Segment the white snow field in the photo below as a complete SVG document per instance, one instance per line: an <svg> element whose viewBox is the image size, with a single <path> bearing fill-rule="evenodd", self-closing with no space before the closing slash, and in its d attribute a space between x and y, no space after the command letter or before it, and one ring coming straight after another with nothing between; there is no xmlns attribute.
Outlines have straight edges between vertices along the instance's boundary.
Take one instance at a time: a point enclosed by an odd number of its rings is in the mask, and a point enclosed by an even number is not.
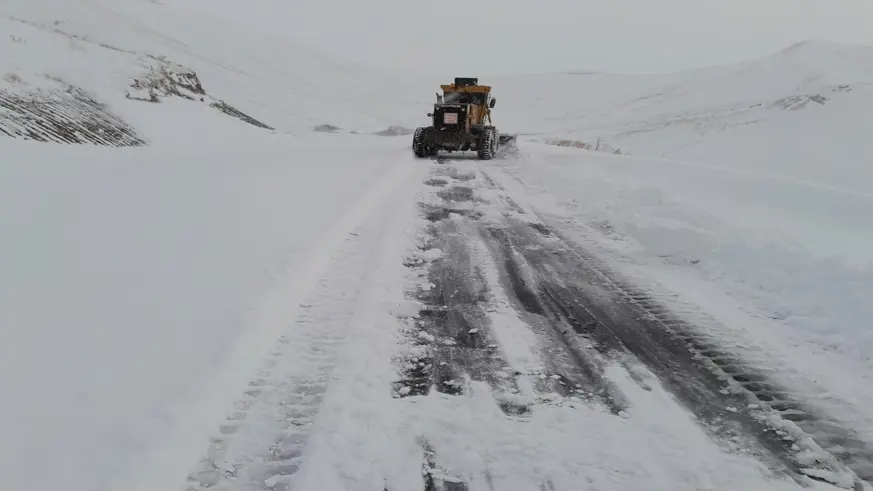
<svg viewBox="0 0 873 491"><path fill-rule="evenodd" d="M313 126L334 123L363 132L383 130L396 123L388 109L398 96L377 90L382 80L365 68L335 64L287 39L268 37L205 12L140 1L9 2L0 5L0 70L3 95L69 102L72 86L103 104L149 145L136 147L49 144L3 138L0 144L0 325L0 379L4 443L0 447L3 489L167 489L184 486L186 475L209 445L209 440L289 325L326 271L337 268L332 261L362 224L377 223L383 209L415 211L414 201L403 193L422 181L403 144L382 137L359 135L344 140L312 132ZM176 75L195 70L210 100L221 100L277 129L272 132L246 123L195 100L161 94L160 104L130 99L132 80L167 67ZM0 126L9 131L29 123L7 106L0 107ZM367 244L403 244L390 227ZM376 267L368 257L350 266L352 278ZM33 135L59 135L30 125Z"/></svg>
<svg viewBox="0 0 873 491"><path fill-rule="evenodd" d="M228 401L243 391L263 358L294 319L300 306L339 250L363 222L379 223L375 210L404 209L403 190L415 184L418 171L393 144L387 148L384 141L356 142L339 149L336 142L251 138L245 142L143 149L43 148L25 144L10 146L0 173L3 240L2 325L0 385L4 388L2 464L4 480L20 488L114 489L172 485L182 477L228 409ZM365 274L371 258L360 258L348 275ZM58 458L46 468L46 444ZM380 241L403 243L402 238L379 236ZM165 466L181 475L159 473Z"/></svg>
<svg viewBox="0 0 873 491"><path fill-rule="evenodd" d="M496 87L496 121L502 131L523 133L517 154L493 161L419 161L412 156L408 129L425 123L432 95L445 80L406 80L328 57L294 40L200 3L129 0L6 0L0 7L0 479L3 489L88 491L221 490L423 490L422 451L435 453L431 476L459 482L446 490L754 490L835 489L829 484L783 473L756 457L751 435L723 441L640 363L605 363L602 374L628 402L620 412L604 408L591 393L547 390L560 364L523 308L503 262L493 255L465 206L478 207L486 224L535 215L598 255L718 341L789 388L793 398L822 411L858 441L873 442L873 337L870 333L873 249L870 108L873 56L867 48L808 42L747 64L669 75L544 74L479 80ZM427 245L433 223L456 224L463 254L469 254L484 315L458 338L488 333L493 342L473 349L506 364L494 377L511 379L516 389L503 393L453 358L461 393L396 388L404 366L424 367L429 354L456 347L455 339L419 328L436 314L411 293L443 288L430 266L456 257ZM801 437L796 445L815 476L851 489L858 476L814 468L821 449ZM543 144L556 139L596 142L632 155L615 155ZM476 199L452 204L439 191L471 192ZM526 409L520 415L506 412L506 401ZM446 302L473 292L447 292Z"/></svg>

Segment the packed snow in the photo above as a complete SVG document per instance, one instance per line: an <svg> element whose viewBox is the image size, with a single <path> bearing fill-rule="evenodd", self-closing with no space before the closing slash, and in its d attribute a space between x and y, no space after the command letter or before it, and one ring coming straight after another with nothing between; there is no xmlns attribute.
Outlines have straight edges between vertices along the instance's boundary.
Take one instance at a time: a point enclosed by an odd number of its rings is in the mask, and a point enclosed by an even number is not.
<svg viewBox="0 0 873 491"><path fill-rule="evenodd" d="M396 148L375 136L370 142L348 142L344 149L332 142L278 138L182 147L120 150L12 144L0 172L0 226L4 230L0 308L4 339L0 346L0 384L9 403L0 406L6 442L1 448L3 474L24 485L40 473L39 487L76 483L77 489L94 489L126 473L145 448L162 448L176 439L201 451L212 429L227 408L220 401L235 395L292 316L296 304L329 260L338 240L352 232L369 203L393 195L397 179L410 165ZM62 460L46 474L42 455L48 441Z"/></svg>
<svg viewBox="0 0 873 491"><path fill-rule="evenodd" d="M181 485L235 399L241 393L310 290L330 266L334 252L375 206L392 196L411 160L400 144L383 137L357 135L339 143L334 137L309 134L317 124L338 123L365 134L403 123L391 118L390 103L378 89L380 78L365 67L339 66L291 40L263 35L206 12L147 2L52 2L52 6L12 0L0 8L4 39L0 45L0 89L18 95L78 87L109 108L149 143L147 147L116 149L86 145L49 145L5 139L0 147L0 226L1 230L0 324L5 326L0 343L0 382L7 402L0 410L5 442L0 448L0 471L9 485L21 489L67 488L76 490L149 488ZM196 72L207 93L280 130L262 130L195 101L169 96L157 104L127 98L132 81L163 65ZM46 469L46 444L58 459Z"/></svg>
<svg viewBox="0 0 873 491"><path fill-rule="evenodd" d="M278 490L292 481L298 489L415 489L421 482L420 440L434 446L448 475L461 478L473 489L641 489L800 489L790 480L776 480L751 456L723 451L654 379L642 390L637 374L610 373L637 404L617 417L557 394L535 397L525 382L543 369L534 336L516 313L486 247L472 246L492 295L488 316L505 357L522 382L521 393L498 395L536 408L528 417L508 418L486 384L462 379L463 396L391 394L396 358L416 353L404 334L423 308L407 291L434 287L403 265L438 261L444 251L421 247L426 226L417 204L433 198L428 164L412 158L409 129L423 124L439 79L395 79L365 66L332 59L291 37L272 33L202 5L133 0L7 1L0 13L0 95L65 101L82 93L144 141L129 148L37 142L0 134L0 384L3 393L0 473L10 489L126 490L185 489L190 474L203 486L228 475ZM677 308L870 442L873 436L873 336L869 328L873 290L873 172L870 168L873 48L824 43L802 43L749 63L666 75L554 74L479 79L496 89L495 119L501 131L521 134L519 155L488 163L468 162L458 167L486 167L522 208L549 218L639 283L669 292ZM279 435L305 443L303 464L278 464L267 457ZM0 130L29 123L0 103ZM559 139L584 143L588 150L546 144ZM440 341L421 330L413 338L424 345ZM494 191L482 186L476 192L487 203ZM203 93L177 84L196 79ZM493 208L484 220L499 219L503 212ZM175 80L172 90L153 90Z"/></svg>

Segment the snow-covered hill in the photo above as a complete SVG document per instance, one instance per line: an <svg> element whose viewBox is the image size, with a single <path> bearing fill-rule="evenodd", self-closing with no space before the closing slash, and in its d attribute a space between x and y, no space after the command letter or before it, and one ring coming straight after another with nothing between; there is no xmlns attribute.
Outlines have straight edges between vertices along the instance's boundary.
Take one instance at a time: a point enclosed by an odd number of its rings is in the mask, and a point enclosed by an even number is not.
<svg viewBox="0 0 873 491"><path fill-rule="evenodd" d="M404 122L402 107L409 104L400 92L384 90L389 78L365 67L335 62L292 38L260 33L254 28L211 13L208 8L191 10L182 5L134 0L108 1L33 2L12 0L0 6L0 23L5 34L0 49L0 70L3 74L0 90L19 99L54 97L71 98L71 91L81 91L81 96L109 106L106 110L123 121L145 141L178 138L181 129L187 139L201 131L207 135L213 133L208 121L185 119L216 110L171 100L169 106L152 106L129 97L149 98L145 85L155 85L160 79L194 73L206 94L205 103L221 101L269 127L285 132L307 132L317 125L335 125L362 132L379 131ZM14 100L0 109L0 125L15 115Z"/></svg>
<svg viewBox="0 0 873 491"><path fill-rule="evenodd" d="M743 63L664 75L616 75L589 73L564 73L502 78L492 81L502 94L500 124L509 131L588 142L602 141L627 153L714 164L751 171L783 173L792 177L860 192L873 192L873 173L859 159L873 154L873 144L868 136L870 107L873 97L873 48L824 42L803 42L762 58Z"/></svg>
<svg viewBox="0 0 873 491"><path fill-rule="evenodd" d="M668 74L638 75L607 74L583 71L480 78L481 83L493 85L498 102L494 120L502 131L522 134L522 140L582 145L639 156L722 166L739 171L781 176L858 193L873 193L873 170L862 162L873 153L873 141L868 137L873 88L873 47L807 40L773 54L742 63ZM410 82L411 89L422 95L449 79L441 80L431 78ZM426 96L416 109L423 114L428 109Z"/></svg>

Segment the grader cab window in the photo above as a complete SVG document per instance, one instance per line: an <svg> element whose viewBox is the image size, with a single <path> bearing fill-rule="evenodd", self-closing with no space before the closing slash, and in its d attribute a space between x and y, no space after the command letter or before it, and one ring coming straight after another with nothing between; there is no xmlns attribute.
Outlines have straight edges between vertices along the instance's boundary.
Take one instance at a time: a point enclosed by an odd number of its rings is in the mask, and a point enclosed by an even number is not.
<svg viewBox="0 0 873 491"><path fill-rule="evenodd" d="M458 92L446 92L444 98L445 103L455 104L464 103L462 99L465 94Z"/></svg>
<svg viewBox="0 0 873 491"><path fill-rule="evenodd" d="M444 103L469 104L484 105L488 96L484 93L446 92L444 98Z"/></svg>

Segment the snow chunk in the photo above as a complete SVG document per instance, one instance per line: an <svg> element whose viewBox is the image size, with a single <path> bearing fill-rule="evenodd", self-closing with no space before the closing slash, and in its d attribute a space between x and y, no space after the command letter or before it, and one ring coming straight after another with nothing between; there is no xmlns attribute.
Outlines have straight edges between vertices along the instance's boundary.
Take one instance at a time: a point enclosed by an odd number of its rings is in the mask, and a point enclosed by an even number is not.
<svg viewBox="0 0 873 491"><path fill-rule="evenodd" d="M264 485L268 488L273 488L279 483L283 476L281 475L274 475L264 480Z"/></svg>
<svg viewBox="0 0 873 491"><path fill-rule="evenodd" d="M389 313L397 317L411 317L416 318L419 316L420 312L423 307L423 303L413 300L403 300L405 301L393 302L388 306Z"/></svg>
<svg viewBox="0 0 873 491"><path fill-rule="evenodd" d="M441 249L437 248L432 248L422 252L420 255L421 258L427 260L433 260L437 259L441 257L443 253Z"/></svg>

